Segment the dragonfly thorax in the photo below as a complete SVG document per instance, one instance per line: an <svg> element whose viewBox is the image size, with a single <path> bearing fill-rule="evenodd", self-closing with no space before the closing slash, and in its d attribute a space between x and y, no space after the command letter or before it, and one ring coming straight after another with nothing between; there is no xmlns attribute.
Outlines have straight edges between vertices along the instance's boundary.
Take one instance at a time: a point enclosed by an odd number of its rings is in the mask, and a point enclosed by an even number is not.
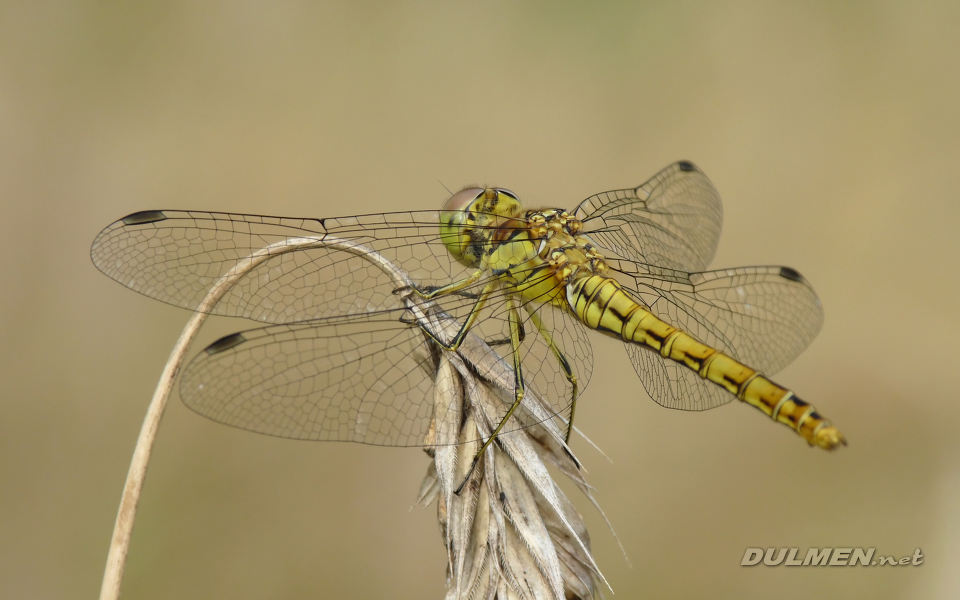
<svg viewBox="0 0 960 600"><path fill-rule="evenodd" d="M582 233L583 229L582 222L563 209L545 209L543 210L529 211L525 214L532 239L539 240L537 253L540 259L546 262L554 273L556 279L565 284L571 280L593 275L602 275L608 270L601 254L590 239Z"/></svg>
<svg viewBox="0 0 960 600"><path fill-rule="evenodd" d="M567 288L581 279L606 273L608 267L590 239L582 233L582 222L560 209L526 211L523 216L506 222L493 232L480 268L497 274L502 284L524 298L537 303L554 303L562 306L566 304Z"/></svg>

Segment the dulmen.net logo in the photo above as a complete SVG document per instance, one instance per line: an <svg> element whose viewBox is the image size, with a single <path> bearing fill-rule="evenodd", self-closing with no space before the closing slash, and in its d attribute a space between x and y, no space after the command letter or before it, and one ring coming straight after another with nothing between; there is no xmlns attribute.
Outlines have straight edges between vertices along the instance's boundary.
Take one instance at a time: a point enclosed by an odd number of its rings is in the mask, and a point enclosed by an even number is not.
<svg viewBox="0 0 960 600"><path fill-rule="evenodd" d="M747 548L740 566L752 566L760 564L772 566L886 566L921 565L924 557L919 548L911 555L901 557L887 556L875 556L875 548L811 548L807 549L805 555L800 555L800 548Z"/></svg>

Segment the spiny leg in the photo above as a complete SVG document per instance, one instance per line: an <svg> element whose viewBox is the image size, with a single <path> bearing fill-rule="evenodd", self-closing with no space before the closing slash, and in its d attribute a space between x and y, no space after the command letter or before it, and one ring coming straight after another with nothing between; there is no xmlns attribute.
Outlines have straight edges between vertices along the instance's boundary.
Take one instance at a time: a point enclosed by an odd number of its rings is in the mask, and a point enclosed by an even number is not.
<svg viewBox="0 0 960 600"><path fill-rule="evenodd" d="M413 290L425 300L429 300L446 295L459 292L480 280L485 271L482 269L478 269L469 276L460 280L442 286L436 287L420 288L416 286L411 286ZM463 293L462 295L469 297L476 297L476 294Z"/></svg>
<svg viewBox="0 0 960 600"><path fill-rule="evenodd" d="M422 298L426 298L426 295L431 293L439 289L431 286L426 286L422 288L411 285L404 286L392 289L394 294L398 295L407 290L413 290ZM458 291L449 292L449 295L475 300L479 297L479 293L457 290Z"/></svg>
<svg viewBox="0 0 960 600"><path fill-rule="evenodd" d="M509 299L510 304L509 319L511 341L513 352L515 379L515 401L488 439L484 443L474 458L471 466L464 480L456 490L455 494L459 495L465 485L470 479L480 459L489 445L495 440L507 421L513 414L519 406L524 396L524 392L520 351L520 332L522 328L520 317L515 305L515 301L512 295Z"/></svg>
<svg viewBox="0 0 960 600"><path fill-rule="evenodd" d="M421 328L429 338L448 351L456 351L459 347L469 330L473 326L490 294L496 286L498 281L494 280L487 284L479 294L465 292L461 290L477 282L484 275L484 270L479 269L471 275L458 281L442 286L425 290L415 286L411 286L395 289L394 294L406 289L412 289L425 300L429 300L446 295L457 295L477 300L467 318L451 343L446 343L421 323Z"/></svg>
<svg viewBox="0 0 960 600"><path fill-rule="evenodd" d="M498 280L493 280L484 287L469 314L458 332L450 343L446 343L438 338L425 324L420 323L421 328L433 341L446 350L451 351L456 351L462 343L469 331L475 323L482 309L490 295L498 285Z"/></svg>
<svg viewBox="0 0 960 600"><path fill-rule="evenodd" d="M565 443L569 442L572 430L575 413L576 403L578 396L578 381L569 362L564 354L556 344L550 332L544 326L539 313L534 310L526 309L538 332L548 344L554 355L564 372L566 378L572 387L571 406L566 434L564 439Z"/></svg>

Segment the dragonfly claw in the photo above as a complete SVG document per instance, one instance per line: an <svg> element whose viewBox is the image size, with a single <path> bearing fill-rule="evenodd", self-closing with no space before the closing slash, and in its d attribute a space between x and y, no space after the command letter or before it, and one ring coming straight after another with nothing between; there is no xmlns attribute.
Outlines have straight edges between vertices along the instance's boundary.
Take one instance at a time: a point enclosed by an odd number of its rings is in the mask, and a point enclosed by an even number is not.
<svg viewBox="0 0 960 600"><path fill-rule="evenodd" d="M401 286L393 289L392 293L398 296L410 294L412 292L424 299L426 299L426 295L430 290L427 288L422 289L418 286L411 284L412 285Z"/></svg>
<svg viewBox="0 0 960 600"><path fill-rule="evenodd" d="M404 295L411 292L415 293L423 299L429 299L430 293L437 289L437 286L427 286L421 287L414 284L402 286L393 289L392 293L395 295Z"/></svg>

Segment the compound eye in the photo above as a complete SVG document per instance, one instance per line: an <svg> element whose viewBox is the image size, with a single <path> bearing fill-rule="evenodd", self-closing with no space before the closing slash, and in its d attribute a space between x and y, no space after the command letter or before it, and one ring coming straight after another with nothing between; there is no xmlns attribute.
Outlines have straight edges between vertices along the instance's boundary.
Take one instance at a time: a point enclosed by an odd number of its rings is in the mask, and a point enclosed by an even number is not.
<svg viewBox="0 0 960 600"><path fill-rule="evenodd" d="M447 211L463 211L468 209L472 203L484 193L484 188L470 187L462 190L456 193L445 202L443 209Z"/></svg>
<svg viewBox="0 0 960 600"><path fill-rule="evenodd" d="M514 200L520 201L518 197L515 193L508 189L504 188L496 188L497 192L505 195Z"/></svg>

